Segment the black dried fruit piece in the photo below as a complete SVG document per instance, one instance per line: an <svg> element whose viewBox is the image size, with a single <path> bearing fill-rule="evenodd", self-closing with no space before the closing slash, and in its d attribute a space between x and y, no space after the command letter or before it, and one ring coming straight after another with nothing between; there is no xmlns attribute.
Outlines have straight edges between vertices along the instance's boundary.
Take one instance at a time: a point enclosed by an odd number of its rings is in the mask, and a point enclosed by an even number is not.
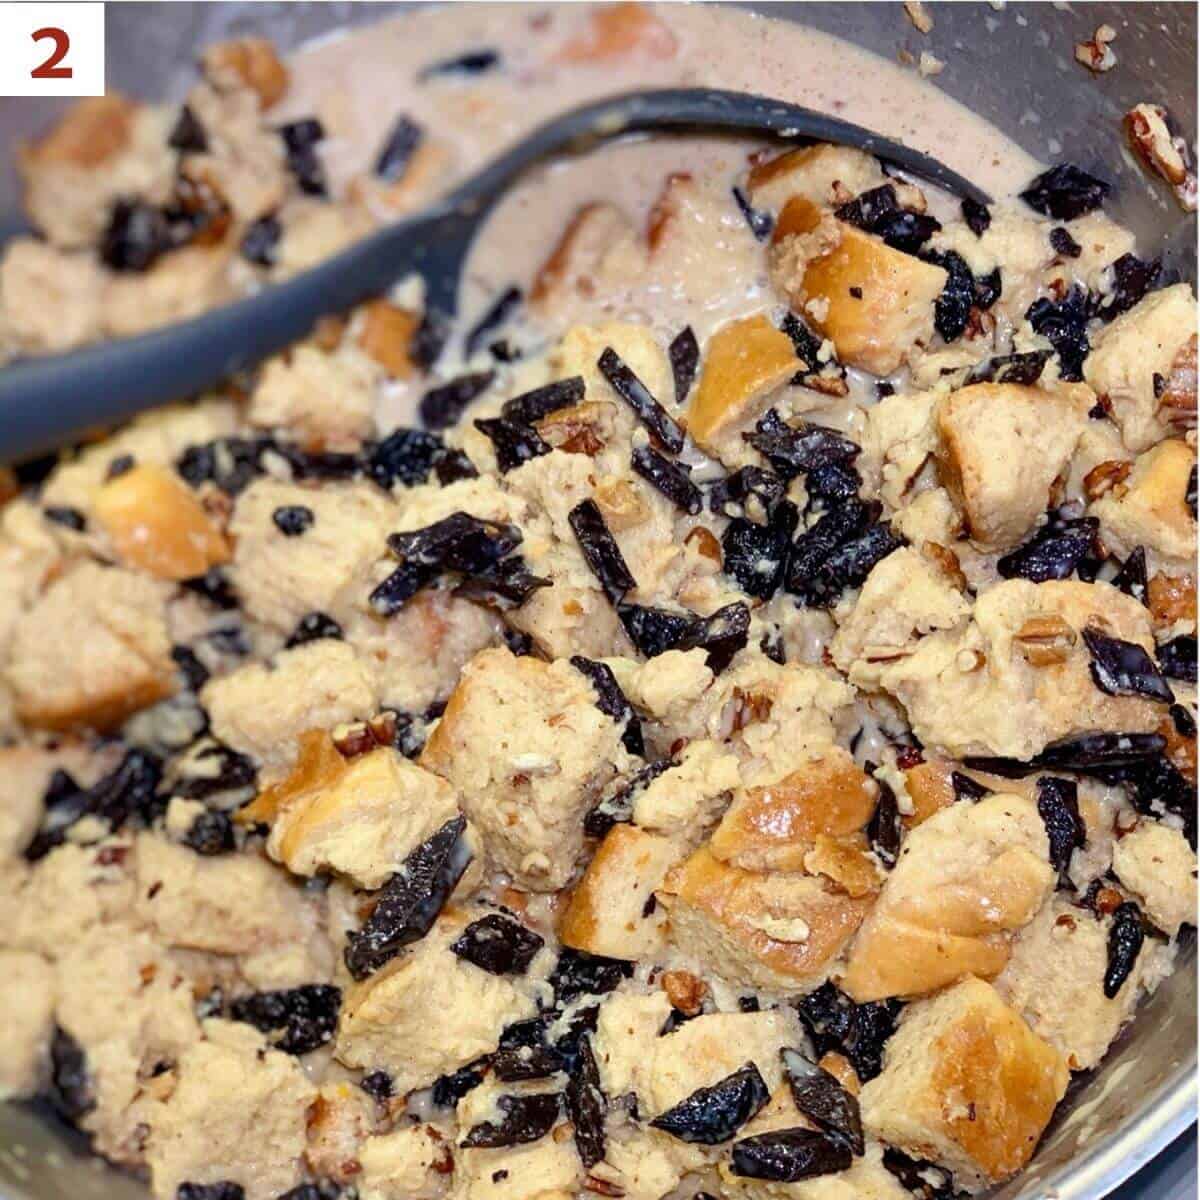
<svg viewBox="0 0 1200 1200"><path fill-rule="evenodd" d="M960 206L963 218L968 227L977 237L981 237L991 225L991 213L987 206L970 198L964 198Z"/></svg>
<svg viewBox="0 0 1200 1200"><path fill-rule="evenodd" d="M236 848L233 823L228 813L217 810L209 810L198 814L185 834L183 840L184 844L201 856L213 856L231 852Z"/></svg>
<svg viewBox="0 0 1200 1200"><path fill-rule="evenodd" d="M904 538L892 531L889 524L874 524L858 537L835 548L821 564L815 573L794 588L790 587L804 604L810 607L829 608L835 604L845 590L860 586L878 563L905 544Z"/></svg>
<svg viewBox="0 0 1200 1200"><path fill-rule="evenodd" d="M494 975L524 975L544 944L544 939L515 920L501 913L492 913L471 923L450 946L451 951L459 957Z"/></svg>
<svg viewBox="0 0 1200 1200"><path fill-rule="evenodd" d="M82 532L86 529L87 523L85 515L78 509L70 506L48 506L43 509L43 514L46 519L54 523L77 532Z"/></svg>
<svg viewBox="0 0 1200 1200"><path fill-rule="evenodd" d="M998 267L986 275L974 277L974 306L981 310L987 310L1002 296L1002 270Z"/></svg>
<svg viewBox="0 0 1200 1200"><path fill-rule="evenodd" d="M739 601L720 609L700 622L694 645L706 650L706 665L717 675L721 674L728 666L735 655L747 645L750 622L750 612L747 606Z"/></svg>
<svg viewBox="0 0 1200 1200"><path fill-rule="evenodd" d="M1035 384L1040 378L1051 355L1049 350L1034 351L997 356L985 361L971 371L967 383L993 382L1026 385Z"/></svg>
<svg viewBox="0 0 1200 1200"><path fill-rule="evenodd" d="M1145 548L1138 545L1129 555L1112 581L1112 585L1141 603L1146 604L1148 600L1148 578Z"/></svg>
<svg viewBox="0 0 1200 1200"><path fill-rule="evenodd" d="M306 117L277 126L277 131L283 140L288 152L301 150L316 144L325 138L325 131L322 123L317 117Z"/></svg>
<svg viewBox="0 0 1200 1200"><path fill-rule="evenodd" d="M951 783L956 802L968 801L976 802L991 794L991 790L968 776L960 772L951 771Z"/></svg>
<svg viewBox="0 0 1200 1200"><path fill-rule="evenodd" d="M1195 635L1182 635L1157 646L1157 656L1160 669L1163 675L1175 679L1192 683L1197 683L1197 639Z"/></svg>
<svg viewBox="0 0 1200 1200"><path fill-rule="evenodd" d="M74 1124L96 1107L96 1099L85 1052L73 1036L60 1026L55 1025L50 1046L50 1078L47 1097L55 1110L63 1119Z"/></svg>
<svg viewBox="0 0 1200 1200"><path fill-rule="evenodd" d="M760 467L746 466L709 486L709 508L715 513L730 517L746 516L764 519L783 497L786 489L784 481L772 472ZM761 511L755 512L752 500Z"/></svg>
<svg viewBox="0 0 1200 1200"><path fill-rule="evenodd" d="M323 126L317 118L302 118L279 127L278 131L284 142L286 164L303 193L322 197L329 193L323 167L316 152L316 145L326 136Z"/></svg>
<svg viewBox="0 0 1200 1200"><path fill-rule="evenodd" d="M595 807L584 818L584 832L591 837L602 839L615 824L631 822L634 805L639 795L656 779L667 770L679 764L675 759L665 758L648 764L626 779L610 786Z"/></svg>
<svg viewBox="0 0 1200 1200"><path fill-rule="evenodd" d="M414 153L422 141L423 133L421 127L405 114L401 114L395 121L376 159L373 174L388 182L394 182L403 176Z"/></svg>
<svg viewBox="0 0 1200 1200"><path fill-rule="evenodd" d="M557 1007L563 1008L585 995L602 995L613 991L623 979L632 977L633 964L626 961L587 953L582 951L564 948L549 979Z"/></svg>
<svg viewBox="0 0 1200 1200"><path fill-rule="evenodd" d="M313 1182L304 1182L279 1195L278 1200L336 1200L341 1194L341 1186L333 1180L326 1179Z"/></svg>
<svg viewBox="0 0 1200 1200"><path fill-rule="evenodd" d="M773 216L767 211L756 209L742 190L736 186L731 189L736 204L746 223L756 240L763 241L770 237L775 225Z"/></svg>
<svg viewBox="0 0 1200 1200"><path fill-rule="evenodd" d="M495 1103L503 1117L499 1123L485 1121L471 1128L459 1144L465 1148L484 1148L507 1147L536 1141L550 1131L558 1119L561 1105L560 1093L538 1093L529 1095L501 1095Z"/></svg>
<svg viewBox="0 0 1200 1200"><path fill-rule="evenodd" d="M760 1072L753 1062L749 1063L711 1086L700 1088L650 1122L652 1126L688 1143L715 1145L728 1140L768 1102L769 1092Z"/></svg>
<svg viewBox="0 0 1200 1200"><path fill-rule="evenodd" d="M1056 301L1043 297L1033 302L1025 314L1034 331L1050 341L1060 361L1060 372L1063 379L1069 381L1081 381L1084 360L1090 351L1087 324L1090 316L1087 293L1082 287L1073 287L1064 297Z"/></svg>
<svg viewBox="0 0 1200 1200"><path fill-rule="evenodd" d="M612 348L607 346L600 356L597 366L615 392L626 402L655 439L671 454L679 454L684 447L684 435L682 429L651 394L644 384Z"/></svg>
<svg viewBox="0 0 1200 1200"><path fill-rule="evenodd" d="M783 317L780 323L780 329L791 339L796 354L803 364L801 377L816 373L821 369L820 353L823 342L822 338L809 328L805 322L793 312L789 311Z"/></svg>
<svg viewBox="0 0 1200 1200"><path fill-rule="evenodd" d="M1114 999L1132 972L1145 940L1145 931L1140 908L1135 902L1127 901L1117 907L1113 914L1107 942L1107 961L1103 984L1104 995L1108 999Z"/></svg>
<svg viewBox="0 0 1200 1200"><path fill-rule="evenodd" d="M676 405L681 406L685 402L695 378L700 359L699 345L690 324L682 330L672 341L668 348L668 356L672 369Z"/></svg>
<svg viewBox="0 0 1200 1200"><path fill-rule="evenodd" d="M1132 253L1127 253L1116 260L1112 265L1111 289L1108 294L1095 302L1092 314L1107 323L1132 308L1144 298L1158 282L1162 272L1162 260L1142 260Z"/></svg>
<svg viewBox="0 0 1200 1200"><path fill-rule="evenodd" d="M47 810L53 810L72 803L77 795L83 790L71 774L62 768L55 768L52 772L42 795L42 807Z"/></svg>
<svg viewBox="0 0 1200 1200"><path fill-rule="evenodd" d="M459 449L447 449L435 462L435 473L440 484L444 486L460 480L477 478L479 473L466 453Z"/></svg>
<svg viewBox="0 0 1200 1200"><path fill-rule="evenodd" d="M1090 517L1059 519L1053 518L1039 529L1033 538L997 560L997 571L1003 579L1022 578L1036 583L1070 578L1088 558L1095 554L1099 523L1098 519Z"/></svg>
<svg viewBox="0 0 1200 1200"><path fill-rule="evenodd" d="M1160 754L1165 747L1165 740L1158 734L1107 732L1098 732L1076 735L1051 743L1033 760L1035 765L1088 774L1100 769L1130 765Z"/></svg>
<svg viewBox="0 0 1200 1200"><path fill-rule="evenodd" d="M200 770L194 774L186 774L171 783L170 794L188 799L201 800L220 793L252 786L257 782L257 769L252 759L214 739L210 744L197 752L192 760Z"/></svg>
<svg viewBox="0 0 1200 1200"><path fill-rule="evenodd" d="M852 201L837 208L835 214L837 218L881 238L885 243L905 253L914 254L936 233L942 228L941 223L931 216L903 209L898 203L894 185L886 184L860 194Z"/></svg>
<svg viewBox="0 0 1200 1200"><path fill-rule="evenodd" d="M516 526L483 519L458 511L443 519L420 529L390 534L386 542L392 554L403 563L437 567L472 574L488 570L522 543L522 534Z"/></svg>
<svg viewBox="0 0 1200 1200"><path fill-rule="evenodd" d="M407 946L426 935L474 856L465 840L466 819L460 815L447 823L408 855L400 867L379 892L376 905L360 931L348 933L344 960L352 976L359 981L377 970Z"/></svg>
<svg viewBox="0 0 1200 1200"><path fill-rule="evenodd" d="M552 447L531 427L507 421L501 417L475 420L475 427L491 440L500 472L506 473L537 457L550 453Z"/></svg>
<svg viewBox="0 0 1200 1200"><path fill-rule="evenodd" d="M486 1072L485 1062L468 1065L452 1073L440 1077L431 1085L431 1098L434 1105L440 1108L454 1108L462 1098L483 1082Z"/></svg>
<svg viewBox="0 0 1200 1200"><path fill-rule="evenodd" d="M1051 168L1036 177L1025 191L1020 194L1022 199L1037 212L1056 220L1072 220L1100 207L1110 191L1110 185L1070 163L1062 163Z"/></svg>
<svg viewBox="0 0 1200 1200"><path fill-rule="evenodd" d="M296 479L346 479L358 474L363 468L363 461L359 454L344 452L315 452L307 451L292 443L277 443L273 448L291 467Z"/></svg>
<svg viewBox="0 0 1200 1200"><path fill-rule="evenodd" d="M645 757L644 739L640 719L620 687L615 675L607 664L576 655L570 659L572 666L586 676L596 692L598 709L616 722L626 724L622 739L624 746L630 753L640 757Z"/></svg>
<svg viewBox="0 0 1200 1200"><path fill-rule="evenodd" d="M590 1037L584 1036L579 1040L579 1052L563 1096L565 1111L574 1128L575 1144L584 1167L589 1170L604 1158L606 1150L605 1119L607 1108L607 1099L602 1087L598 1066L592 1050Z"/></svg>
<svg viewBox="0 0 1200 1200"><path fill-rule="evenodd" d="M378 1070L364 1075L360 1082L361 1088L374 1098L377 1102L382 1103L391 1098L394 1093L394 1082L391 1076L386 1071Z"/></svg>
<svg viewBox="0 0 1200 1200"><path fill-rule="evenodd" d="M485 342L508 321L523 301L523 292L519 287L510 286L496 298L467 334L464 343L464 357L469 359L484 346Z"/></svg>
<svg viewBox="0 0 1200 1200"><path fill-rule="evenodd" d="M677 507L690 515L697 515L703 507L703 498L699 488L690 478L690 467L666 458L649 446L634 447L631 462L634 471L646 480Z"/></svg>
<svg viewBox="0 0 1200 1200"><path fill-rule="evenodd" d="M717 675L722 672L734 656L748 641L750 614L746 605L738 601L723 608L705 619L690 613L678 613L654 607L626 604L619 606L618 615L630 638L645 657L652 657L672 649L686 650L700 647L708 651L706 663Z"/></svg>
<svg viewBox="0 0 1200 1200"><path fill-rule="evenodd" d="M425 427L432 430L446 429L456 424L471 403L486 391L495 378L495 373L489 370L465 374L427 391L420 402L419 413Z"/></svg>
<svg viewBox="0 0 1200 1200"><path fill-rule="evenodd" d="M453 595L467 598L490 606L502 611L507 611L524 603L533 592L542 588L552 586L552 580L534 574L520 554L513 554L491 567L465 578L454 590Z"/></svg>
<svg viewBox="0 0 1200 1200"><path fill-rule="evenodd" d="M1169 712L1177 733L1183 738L1195 738L1197 734L1197 723L1190 711L1183 705L1177 704L1170 707ZM1193 653L1192 661L1194 670L1195 654Z"/></svg>
<svg viewBox="0 0 1200 1200"><path fill-rule="evenodd" d="M310 507L299 505L284 505L275 509L272 514L272 520L277 530L286 537L297 537L306 532L315 523L315 515Z"/></svg>
<svg viewBox="0 0 1200 1200"><path fill-rule="evenodd" d="M187 447L176 462L176 469L188 484L195 488L206 482L212 482L229 496L236 496L251 482L263 474L262 456L275 445L270 439L223 438L210 442Z"/></svg>
<svg viewBox="0 0 1200 1200"><path fill-rule="evenodd" d="M267 215L256 220L247 227L240 244L240 252L243 258L257 265L268 267L273 266L276 262L279 243L283 232L281 223L275 215Z"/></svg>
<svg viewBox="0 0 1200 1200"><path fill-rule="evenodd" d="M877 779L879 797L874 811L865 831L872 849L884 867L890 870L895 864L898 858L902 837L903 827L894 790L884 781Z"/></svg>
<svg viewBox="0 0 1200 1200"><path fill-rule="evenodd" d="M310 984L290 989L261 992L234 1000L229 1008L232 1019L250 1024L263 1033L273 1035L269 1039L278 1050L297 1055L307 1053L328 1043L334 1036L343 993L333 985Z"/></svg>
<svg viewBox="0 0 1200 1200"><path fill-rule="evenodd" d="M862 482L857 470L846 464L831 463L813 469L806 475L805 485L810 505L815 501L824 502L825 507L857 497Z"/></svg>
<svg viewBox="0 0 1200 1200"><path fill-rule="evenodd" d="M504 420L519 425L533 425L555 411L579 404L585 397L585 380L580 376L572 376L537 388L512 398L505 402L501 409L501 415Z"/></svg>
<svg viewBox="0 0 1200 1200"><path fill-rule="evenodd" d="M963 335L968 323L972 307L976 305L976 281L966 261L955 250L940 252L926 252L921 256L924 260L940 267L947 272L948 279L935 303L934 325L937 331L948 344Z"/></svg>
<svg viewBox="0 0 1200 1200"><path fill-rule="evenodd" d="M1080 257L1082 253L1082 246L1074 239L1066 228L1062 226L1058 226L1051 229L1049 236L1049 241L1052 249L1061 257L1073 259Z"/></svg>
<svg viewBox="0 0 1200 1200"><path fill-rule="evenodd" d="M1086 828L1079 811L1077 784L1073 781L1054 777L1042 777L1037 780L1037 809L1048 834L1050 862L1057 872L1060 887L1072 887L1068 872L1074 850L1086 846Z"/></svg>
<svg viewBox="0 0 1200 1200"><path fill-rule="evenodd" d="M773 1131L740 1140L732 1148L731 1172L737 1176L781 1182L792 1182L848 1170L852 1164L852 1151L843 1140L815 1130L800 1127Z"/></svg>
<svg viewBox="0 0 1200 1200"><path fill-rule="evenodd" d="M733 577L746 594L765 601L772 597L784 581L792 539L799 522L799 511L790 501L782 501L774 508L767 525L761 525L744 518L733 519L722 536L723 570Z"/></svg>
<svg viewBox="0 0 1200 1200"><path fill-rule="evenodd" d="M595 501L589 498L575 506L568 514L568 519L586 562L599 582L606 596L613 605L619 604L626 593L636 587L636 582Z"/></svg>
<svg viewBox="0 0 1200 1200"><path fill-rule="evenodd" d="M1097 773L1106 783L1119 784L1125 789L1134 807L1139 813L1159 819L1167 813L1182 821L1184 836L1195 850L1197 837L1197 819L1195 787L1164 753L1139 762Z"/></svg>
<svg viewBox="0 0 1200 1200"><path fill-rule="evenodd" d="M209 679L210 673L194 652L188 646L176 645L171 648L171 656L184 679L187 689L192 692L198 692Z"/></svg>
<svg viewBox="0 0 1200 1200"><path fill-rule="evenodd" d="M184 153L204 153L208 148L208 138L203 125L189 105L184 104L168 137L168 146Z"/></svg>
<svg viewBox="0 0 1200 1200"><path fill-rule="evenodd" d="M860 1079L865 1082L877 1076L882 1068L883 1048L893 1032L900 1007L896 1001L873 1002L857 1005L831 983L827 983L793 1002L813 1041L818 1057L832 1050L843 1054L849 1059Z"/></svg>
<svg viewBox="0 0 1200 1200"><path fill-rule="evenodd" d="M743 435L744 439L767 458L778 475L787 481L799 474L831 463L848 464L860 454L861 447L835 430L805 421L794 426L785 423L776 410L771 409L757 422L754 433Z"/></svg>
<svg viewBox="0 0 1200 1200"><path fill-rule="evenodd" d="M319 612L309 612L302 617L285 643L285 648L289 649L313 641L324 639L342 640L344 634L341 625L326 614Z"/></svg>
<svg viewBox="0 0 1200 1200"><path fill-rule="evenodd" d="M176 1192L176 1200L244 1200L244 1187L235 1181L224 1180L208 1183L183 1182L179 1185Z"/></svg>
<svg viewBox="0 0 1200 1200"><path fill-rule="evenodd" d="M477 75L491 70L499 66L502 60L499 51L489 48L469 52L436 62L422 69L417 78L423 80L437 76L456 75Z"/></svg>
<svg viewBox="0 0 1200 1200"><path fill-rule="evenodd" d="M795 1049L784 1048L781 1053L785 1073L795 1105L804 1116L823 1131L845 1142L854 1155L861 1156L865 1148L861 1117L857 1099L842 1086L834 1076L806 1058Z"/></svg>
<svg viewBox="0 0 1200 1200"><path fill-rule="evenodd" d="M398 482L408 487L426 482L435 465L446 451L445 443L440 436L423 430L402 427L395 430L371 449L365 464L366 475L387 492Z"/></svg>
<svg viewBox="0 0 1200 1200"><path fill-rule="evenodd" d="M1091 656L1090 671L1093 681L1099 689L1110 695L1139 695L1168 703L1174 703L1174 695L1151 657L1142 647L1130 642L1109 636L1094 625L1088 625L1081 634Z"/></svg>
<svg viewBox="0 0 1200 1200"><path fill-rule="evenodd" d="M546 1078L564 1069L564 1058L555 1051L541 1044L529 1045L516 1045L499 1049L490 1056L489 1064L495 1077L503 1082L515 1082Z"/></svg>
<svg viewBox="0 0 1200 1200"><path fill-rule="evenodd" d="M955 1200L956 1195L951 1174L944 1169L928 1162L913 1159L890 1146L883 1151L883 1166L918 1200Z"/></svg>
<svg viewBox="0 0 1200 1200"><path fill-rule="evenodd" d="M1193 519L1197 519L1197 491L1198 469L1197 465L1193 465L1189 474L1185 495L1185 501L1192 515Z"/></svg>
<svg viewBox="0 0 1200 1200"><path fill-rule="evenodd" d="M102 261L113 271L137 273L146 272L171 246L170 230L165 214L156 206L134 199L119 199L113 204L107 225L101 237L99 252Z"/></svg>

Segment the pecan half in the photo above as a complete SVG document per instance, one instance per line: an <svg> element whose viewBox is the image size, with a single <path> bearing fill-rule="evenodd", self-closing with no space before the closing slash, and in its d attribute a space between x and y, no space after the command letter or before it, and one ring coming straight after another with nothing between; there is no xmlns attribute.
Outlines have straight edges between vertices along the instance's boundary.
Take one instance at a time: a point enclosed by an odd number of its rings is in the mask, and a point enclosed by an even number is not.
<svg viewBox="0 0 1200 1200"><path fill-rule="evenodd" d="M1086 474L1083 481L1083 489L1089 500L1093 501L1100 498L1126 479L1132 470L1132 461L1109 460L1099 464Z"/></svg>
<svg viewBox="0 0 1200 1200"><path fill-rule="evenodd" d="M1111 25L1101 24L1095 31L1091 40L1075 44L1075 59L1094 73L1103 73L1112 69L1118 62L1110 44L1117 35L1115 30Z"/></svg>
<svg viewBox="0 0 1200 1200"><path fill-rule="evenodd" d="M1048 666L1065 662L1077 640L1077 633L1060 617L1053 614L1029 617L1014 637L1021 654L1030 665L1036 667Z"/></svg>
<svg viewBox="0 0 1200 1200"><path fill-rule="evenodd" d="M1145 167L1171 185L1180 204L1187 211L1195 211L1197 203L1197 182L1186 140L1172 130L1173 121L1168 110L1161 106L1143 103L1136 106L1125 115L1123 123L1131 148Z"/></svg>

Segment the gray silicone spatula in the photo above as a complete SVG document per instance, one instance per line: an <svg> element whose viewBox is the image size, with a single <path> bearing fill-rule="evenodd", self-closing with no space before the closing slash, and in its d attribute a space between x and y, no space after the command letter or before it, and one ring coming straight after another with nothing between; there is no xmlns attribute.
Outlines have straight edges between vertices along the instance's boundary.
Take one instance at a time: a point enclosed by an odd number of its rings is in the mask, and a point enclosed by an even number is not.
<svg viewBox="0 0 1200 1200"><path fill-rule="evenodd" d="M427 210L386 227L298 277L188 321L150 333L56 357L15 363L0 372L0 457L10 462L59 445L86 430L109 426L155 404L196 394L307 335L321 316L346 311L415 271L425 277L427 305L449 316L455 311L460 276L470 245L494 204L526 169L556 153L582 151L600 141L636 131L735 130L853 146L963 198L988 204L987 194L936 160L862 127L816 111L751 94L705 89L667 89L623 94L585 105L546 123Z"/></svg>

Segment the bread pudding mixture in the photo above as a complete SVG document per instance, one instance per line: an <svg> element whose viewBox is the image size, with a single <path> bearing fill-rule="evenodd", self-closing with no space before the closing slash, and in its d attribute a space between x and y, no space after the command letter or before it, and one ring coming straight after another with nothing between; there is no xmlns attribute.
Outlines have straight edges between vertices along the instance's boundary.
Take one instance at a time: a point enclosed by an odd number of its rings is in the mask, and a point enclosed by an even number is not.
<svg viewBox="0 0 1200 1200"><path fill-rule="evenodd" d="M110 1161L143 1172L160 1200L520 1200L900 1200L979 1192L1023 1170L1075 1073L1090 1070L1165 975L1196 905L1196 301L1102 212L1109 185L1070 164L1037 165L940 98L946 136L933 150L998 196L994 206L959 205L846 148L703 139L635 141L539 173L507 200L473 254L460 321L427 309L412 279L211 394L155 412L12 479L0 513L0 989L0 1093L46 1099ZM620 4L426 11L303 52L290 67L261 40L212 45L183 106L85 100L21 159L35 236L10 242L0 265L0 332L9 354L47 353L181 319L308 266L427 200L563 103L651 81L749 87L843 113L921 147L926 84L826 39L729 11ZM805 85L786 76L803 44L817 65Z"/></svg>

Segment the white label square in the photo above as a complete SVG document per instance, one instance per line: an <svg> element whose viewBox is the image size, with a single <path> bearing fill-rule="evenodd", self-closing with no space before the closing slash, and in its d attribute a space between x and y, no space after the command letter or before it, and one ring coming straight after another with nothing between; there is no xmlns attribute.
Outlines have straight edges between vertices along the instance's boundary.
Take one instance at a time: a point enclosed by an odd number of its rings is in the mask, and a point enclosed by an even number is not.
<svg viewBox="0 0 1200 1200"><path fill-rule="evenodd" d="M105 35L103 3L30 2L20 3L4 1L0 3L0 96L98 96L105 93Z"/></svg>

